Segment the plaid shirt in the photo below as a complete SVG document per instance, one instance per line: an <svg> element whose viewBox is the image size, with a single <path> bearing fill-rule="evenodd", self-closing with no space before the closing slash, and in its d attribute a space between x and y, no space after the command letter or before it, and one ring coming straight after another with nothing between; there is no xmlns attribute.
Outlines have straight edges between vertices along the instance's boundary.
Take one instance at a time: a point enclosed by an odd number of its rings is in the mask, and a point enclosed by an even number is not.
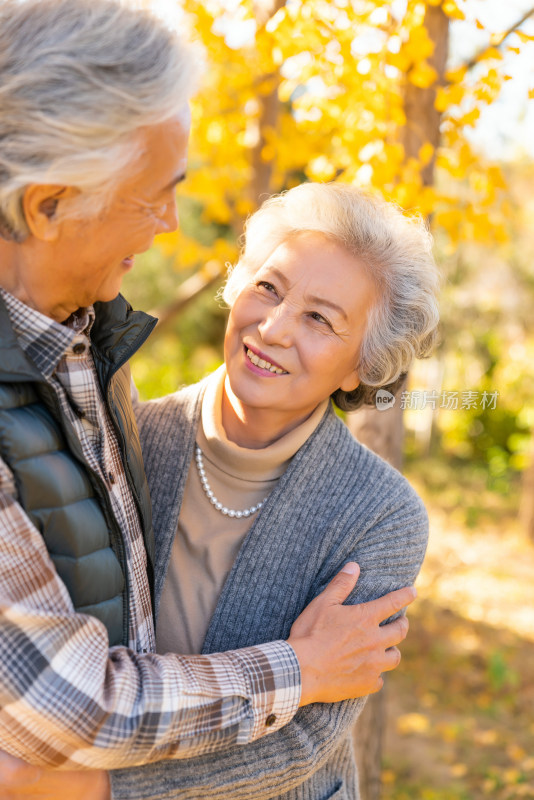
<svg viewBox="0 0 534 800"><path fill-rule="evenodd" d="M128 484L114 431L100 390L90 348L90 331L94 317L93 309L80 310L64 325L54 322L0 289L18 343L57 394L63 413L79 437L87 463L106 481L113 511L123 533L130 585L130 646L109 648L105 626L92 616L76 614L66 588L55 571L41 536L17 501L16 483L8 466L0 460L0 748L32 763L70 769L84 767L115 768L169 758L188 757L251 741L286 724L296 712L300 696L299 667L293 649L284 641L208 656L156 655L144 546L136 507Z"/></svg>

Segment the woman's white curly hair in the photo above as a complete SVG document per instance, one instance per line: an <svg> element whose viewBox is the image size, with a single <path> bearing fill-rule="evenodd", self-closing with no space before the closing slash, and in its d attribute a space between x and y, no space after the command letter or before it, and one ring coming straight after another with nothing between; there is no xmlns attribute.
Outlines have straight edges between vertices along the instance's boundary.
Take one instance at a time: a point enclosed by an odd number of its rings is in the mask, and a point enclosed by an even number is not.
<svg viewBox="0 0 534 800"><path fill-rule="evenodd" d="M332 398L342 410L353 410L363 403L374 404L378 388L386 388L394 393L402 382L414 358L428 356L436 342L439 317L437 298L439 276L432 253L432 238L423 220L418 217L408 217L395 205L350 185L338 183L304 183L286 192L270 198L248 220L245 228L244 243L239 261L231 271L223 293L224 300L231 306L241 290L280 244L292 237L306 231L319 232L332 239L365 264L378 289L380 299L371 310L359 355L358 368L361 385L352 392L337 391Z"/></svg>

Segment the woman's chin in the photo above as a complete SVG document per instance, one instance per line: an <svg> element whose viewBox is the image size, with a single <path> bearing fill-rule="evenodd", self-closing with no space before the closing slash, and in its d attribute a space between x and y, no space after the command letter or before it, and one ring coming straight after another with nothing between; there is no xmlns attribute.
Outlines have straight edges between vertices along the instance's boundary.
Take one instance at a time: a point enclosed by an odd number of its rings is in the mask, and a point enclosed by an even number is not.
<svg viewBox="0 0 534 800"><path fill-rule="evenodd" d="M238 374L228 374L228 379L231 391L233 394L242 405L258 409L263 408L275 410L283 405L285 393L281 394L274 381L261 378L263 377L245 368Z"/></svg>

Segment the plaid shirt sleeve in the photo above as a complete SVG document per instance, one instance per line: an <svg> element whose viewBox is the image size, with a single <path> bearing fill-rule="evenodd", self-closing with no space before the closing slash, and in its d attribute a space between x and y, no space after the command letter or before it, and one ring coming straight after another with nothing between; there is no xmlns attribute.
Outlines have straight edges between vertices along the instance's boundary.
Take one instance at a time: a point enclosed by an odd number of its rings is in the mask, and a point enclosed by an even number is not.
<svg viewBox="0 0 534 800"><path fill-rule="evenodd" d="M17 502L13 478L7 466L0 459L0 748L33 764L66 769L127 767L167 758L189 757L221 749L233 744L245 744L286 724L295 715L300 697L300 673L295 653L285 641L209 656L138 654L124 647L108 648L107 631L95 617L75 613L68 592L56 573L41 536Z"/></svg>

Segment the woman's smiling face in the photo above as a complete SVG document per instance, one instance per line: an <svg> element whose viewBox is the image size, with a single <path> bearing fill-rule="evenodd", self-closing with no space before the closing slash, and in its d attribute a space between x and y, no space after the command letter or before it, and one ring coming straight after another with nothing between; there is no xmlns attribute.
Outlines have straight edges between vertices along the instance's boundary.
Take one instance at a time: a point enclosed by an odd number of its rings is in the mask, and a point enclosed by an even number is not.
<svg viewBox="0 0 534 800"><path fill-rule="evenodd" d="M239 293L230 312L225 341L225 360L231 391L244 410L278 412L286 421L288 428L296 426L337 389L352 391L359 383L357 366L360 347L365 331L368 313L376 299L376 288L364 265L337 243L320 233L304 232L279 245Z"/></svg>

